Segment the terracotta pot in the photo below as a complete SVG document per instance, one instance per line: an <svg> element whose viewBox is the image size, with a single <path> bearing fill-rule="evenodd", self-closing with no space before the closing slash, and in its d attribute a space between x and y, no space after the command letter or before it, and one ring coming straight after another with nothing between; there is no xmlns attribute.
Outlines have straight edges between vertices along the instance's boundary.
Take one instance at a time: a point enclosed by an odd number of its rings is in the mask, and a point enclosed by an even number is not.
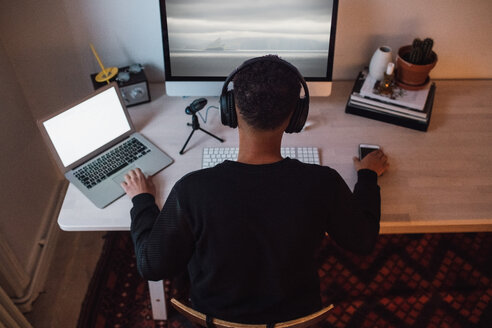
<svg viewBox="0 0 492 328"><path fill-rule="evenodd" d="M407 53L409 53L412 47L411 45L400 48L397 55L396 66L396 73L397 83L403 88L415 90L426 85L428 81L429 77L429 72L433 69L437 62L437 56L433 51L432 54L434 58L432 63L423 65L419 65L410 63L403 59Z"/></svg>

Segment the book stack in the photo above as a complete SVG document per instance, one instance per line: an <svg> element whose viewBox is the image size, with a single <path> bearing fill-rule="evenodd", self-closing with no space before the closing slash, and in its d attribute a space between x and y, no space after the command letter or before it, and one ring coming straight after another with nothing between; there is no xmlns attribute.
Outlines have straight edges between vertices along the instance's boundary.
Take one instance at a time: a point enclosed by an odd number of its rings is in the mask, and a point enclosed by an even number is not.
<svg viewBox="0 0 492 328"><path fill-rule="evenodd" d="M408 90L400 88L396 84L392 84L391 88L382 90L380 86L381 82L374 79L369 75L367 69L359 73L346 107L345 112L402 126L422 131L427 131L431 116L435 91L435 83L429 81L424 87L418 90Z"/></svg>

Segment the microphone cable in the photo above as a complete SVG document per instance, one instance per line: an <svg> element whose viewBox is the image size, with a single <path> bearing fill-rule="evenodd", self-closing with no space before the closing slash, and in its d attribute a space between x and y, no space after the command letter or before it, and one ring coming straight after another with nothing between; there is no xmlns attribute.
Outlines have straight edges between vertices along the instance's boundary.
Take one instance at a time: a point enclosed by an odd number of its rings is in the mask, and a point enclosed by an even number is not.
<svg viewBox="0 0 492 328"><path fill-rule="evenodd" d="M212 105L210 105L210 107L209 105L205 111L205 117L203 117L203 115L199 112L196 113L199 115L205 125L207 122L209 110L212 108L217 109L219 109L219 107Z"/></svg>

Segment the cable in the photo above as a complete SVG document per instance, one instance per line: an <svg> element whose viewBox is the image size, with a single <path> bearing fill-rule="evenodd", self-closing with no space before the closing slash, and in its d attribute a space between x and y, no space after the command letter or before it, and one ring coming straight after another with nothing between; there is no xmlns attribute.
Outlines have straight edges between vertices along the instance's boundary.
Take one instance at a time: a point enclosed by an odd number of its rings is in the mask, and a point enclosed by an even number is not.
<svg viewBox="0 0 492 328"><path fill-rule="evenodd" d="M211 105L212 106L210 106L206 109L205 118L204 118L200 112L197 112L197 113L205 124L207 123L208 114L210 109L212 108L219 109L219 107Z"/></svg>

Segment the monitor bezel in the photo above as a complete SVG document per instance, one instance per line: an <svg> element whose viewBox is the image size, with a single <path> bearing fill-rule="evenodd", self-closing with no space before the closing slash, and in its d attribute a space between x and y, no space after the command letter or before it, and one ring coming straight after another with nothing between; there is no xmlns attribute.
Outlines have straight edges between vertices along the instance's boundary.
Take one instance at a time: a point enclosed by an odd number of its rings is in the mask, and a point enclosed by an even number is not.
<svg viewBox="0 0 492 328"><path fill-rule="evenodd" d="M227 76L206 77L202 76L172 76L170 53L169 48L169 40L167 30L167 22L166 5L165 7L166 0L160 0L161 30L163 46L165 82L196 82L219 81L225 81ZM327 64L327 71L325 77L314 77L304 76L305 80L309 82L333 82L333 76L334 52L338 10L338 0L333 0L333 5L330 35Z"/></svg>

